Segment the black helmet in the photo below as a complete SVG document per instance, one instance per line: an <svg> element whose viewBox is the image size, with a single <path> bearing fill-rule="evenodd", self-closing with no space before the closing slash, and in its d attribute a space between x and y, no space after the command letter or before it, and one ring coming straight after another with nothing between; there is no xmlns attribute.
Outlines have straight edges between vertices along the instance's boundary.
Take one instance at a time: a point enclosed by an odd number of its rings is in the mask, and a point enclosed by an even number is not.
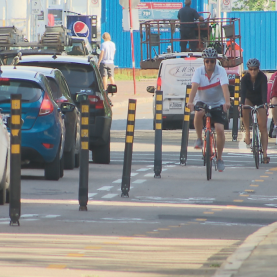
<svg viewBox="0 0 277 277"><path fill-rule="evenodd" d="M215 59L218 57L217 51L212 47L207 47L209 48L204 49L202 53L202 58L206 58Z"/></svg>
<svg viewBox="0 0 277 277"><path fill-rule="evenodd" d="M252 58L247 61L247 65L248 69L250 67L259 67L260 65L260 64L259 60L255 58Z"/></svg>

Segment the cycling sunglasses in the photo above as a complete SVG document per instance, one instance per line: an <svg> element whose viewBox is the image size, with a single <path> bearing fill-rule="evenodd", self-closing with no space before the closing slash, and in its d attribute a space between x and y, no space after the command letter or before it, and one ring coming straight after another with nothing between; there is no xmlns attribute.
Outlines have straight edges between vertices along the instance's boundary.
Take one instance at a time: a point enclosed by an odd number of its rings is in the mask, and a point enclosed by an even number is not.
<svg viewBox="0 0 277 277"><path fill-rule="evenodd" d="M253 68L248 68L249 71L256 71L260 69L257 67Z"/></svg>
<svg viewBox="0 0 277 277"><path fill-rule="evenodd" d="M209 63L214 64L215 62L215 60L213 59L206 59L205 62L207 65Z"/></svg>

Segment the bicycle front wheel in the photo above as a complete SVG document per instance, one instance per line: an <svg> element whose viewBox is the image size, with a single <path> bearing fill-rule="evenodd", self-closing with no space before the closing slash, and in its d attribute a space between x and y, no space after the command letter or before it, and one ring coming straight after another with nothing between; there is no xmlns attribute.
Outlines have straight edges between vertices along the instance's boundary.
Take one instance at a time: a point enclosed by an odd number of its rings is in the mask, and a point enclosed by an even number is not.
<svg viewBox="0 0 277 277"><path fill-rule="evenodd" d="M211 137L211 132L208 130L206 133L206 149L205 158L206 168L207 180L210 180L212 175L212 169L211 152L212 147L211 142L212 144Z"/></svg>
<svg viewBox="0 0 277 277"><path fill-rule="evenodd" d="M253 126L253 139L252 137L253 143L253 155L255 162L256 168L259 169L259 137L258 139L259 134L258 127L255 123Z"/></svg>

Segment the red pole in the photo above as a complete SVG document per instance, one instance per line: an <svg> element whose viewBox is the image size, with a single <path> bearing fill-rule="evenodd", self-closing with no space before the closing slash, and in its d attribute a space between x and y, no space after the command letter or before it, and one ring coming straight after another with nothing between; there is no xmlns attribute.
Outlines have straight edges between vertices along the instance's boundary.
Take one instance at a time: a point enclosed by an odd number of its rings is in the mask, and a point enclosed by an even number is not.
<svg viewBox="0 0 277 277"><path fill-rule="evenodd" d="M131 5L132 0L129 0L129 6L130 22L130 28L131 44L132 58L133 74L134 90L134 94L136 94L136 89L135 72L135 64L134 53L134 49L133 32L132 15L132 3Z"/></svg>

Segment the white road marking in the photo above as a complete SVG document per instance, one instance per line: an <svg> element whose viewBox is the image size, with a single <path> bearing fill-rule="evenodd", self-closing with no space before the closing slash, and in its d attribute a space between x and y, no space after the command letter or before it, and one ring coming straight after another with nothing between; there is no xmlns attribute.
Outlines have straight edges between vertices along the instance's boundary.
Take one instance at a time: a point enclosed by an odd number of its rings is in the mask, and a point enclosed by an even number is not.
<svg viewBox="0 0 277 277"><path fill-rule="evenodd" d="M22 218L33 217L37 217L40 215L36 214L24 214L20 216Z"/></svg>
<svg viewBox="0 0 277 277"><path fill-rule="evenodd" d="M139 184L143 183L147 180L143 179L138 179L133 182L131 183L135 184L133 183Z"/></svg>
<svg viewBox="0 0 277 277"><path fill-rule="evenodd" d="M59 215L46 215L42 217L46 218L56 218L61 216Z"/></svg>
<svg viewBox="0 0 277 277"><path fill-rule="evenodd" d="M215 198L196 197L194 198L177 198L151 197L142 196L138 196L134 199L131 200L136 201L150 202L163 203L170 203L174 204L183 203L188 203L192 204L193 203L198 204L202 203L203 204L213 203L215 200Z"/></svg>
<svg viewBox="0 0 277 277"><path fill-rule="evenodd" d="M114 187L112 186L104 186L98 189L96 190L108 191L112 188Z"/></svg>
<svg viewBox="0 0 277 277"><path fill-rule="evenodd" d="M118 179L112 182L113 183L121 183L122 181L122 179Z"/></svg>
<svg viewBox="0 0 277 277"><path fill-rule="evenodd" d="M130 186L130 190L134 188L133 186ZM121 189L121 188L117 190L120 191L121 191Z"/></svg>
<svg viewBox="0 0 277 277"><path fill-rule="evenodd" d="M104 195L104 196L100 198L108 199L112 198L116 196L118 196L118 194L106 194L108 195Z"/></svg>
<svg viewBox="0 0 277 277"><path fill-rule="evenodd" d="M153 173L149 173L143 176L146 177L154 177L154 171Z"/></svg>
<svg viewBox="0 0 277 277"><path fill-rule="evenodd" d="M176 167L176 165L167 165L164 167L168 167L171 168Z"/></svg>
<svg viewBox="0 0 277 277"><path fill-rule="evenodd" d="M92 198L96 195L98 194L96 193L88 193L88 198Z"/></svg>
<svg viewBox="0 0 277 277"><path fill-rule="evenodd" d="M137 175L139 174L134 172L134 174L132 171L131 175L132 177Z"/></svg>
<svg viewBox="0 0 277 277"><path fill-rule="evenodd" d="M151 169L149 168L143 168L136 170L137 171L146 171Z"/></svg>

